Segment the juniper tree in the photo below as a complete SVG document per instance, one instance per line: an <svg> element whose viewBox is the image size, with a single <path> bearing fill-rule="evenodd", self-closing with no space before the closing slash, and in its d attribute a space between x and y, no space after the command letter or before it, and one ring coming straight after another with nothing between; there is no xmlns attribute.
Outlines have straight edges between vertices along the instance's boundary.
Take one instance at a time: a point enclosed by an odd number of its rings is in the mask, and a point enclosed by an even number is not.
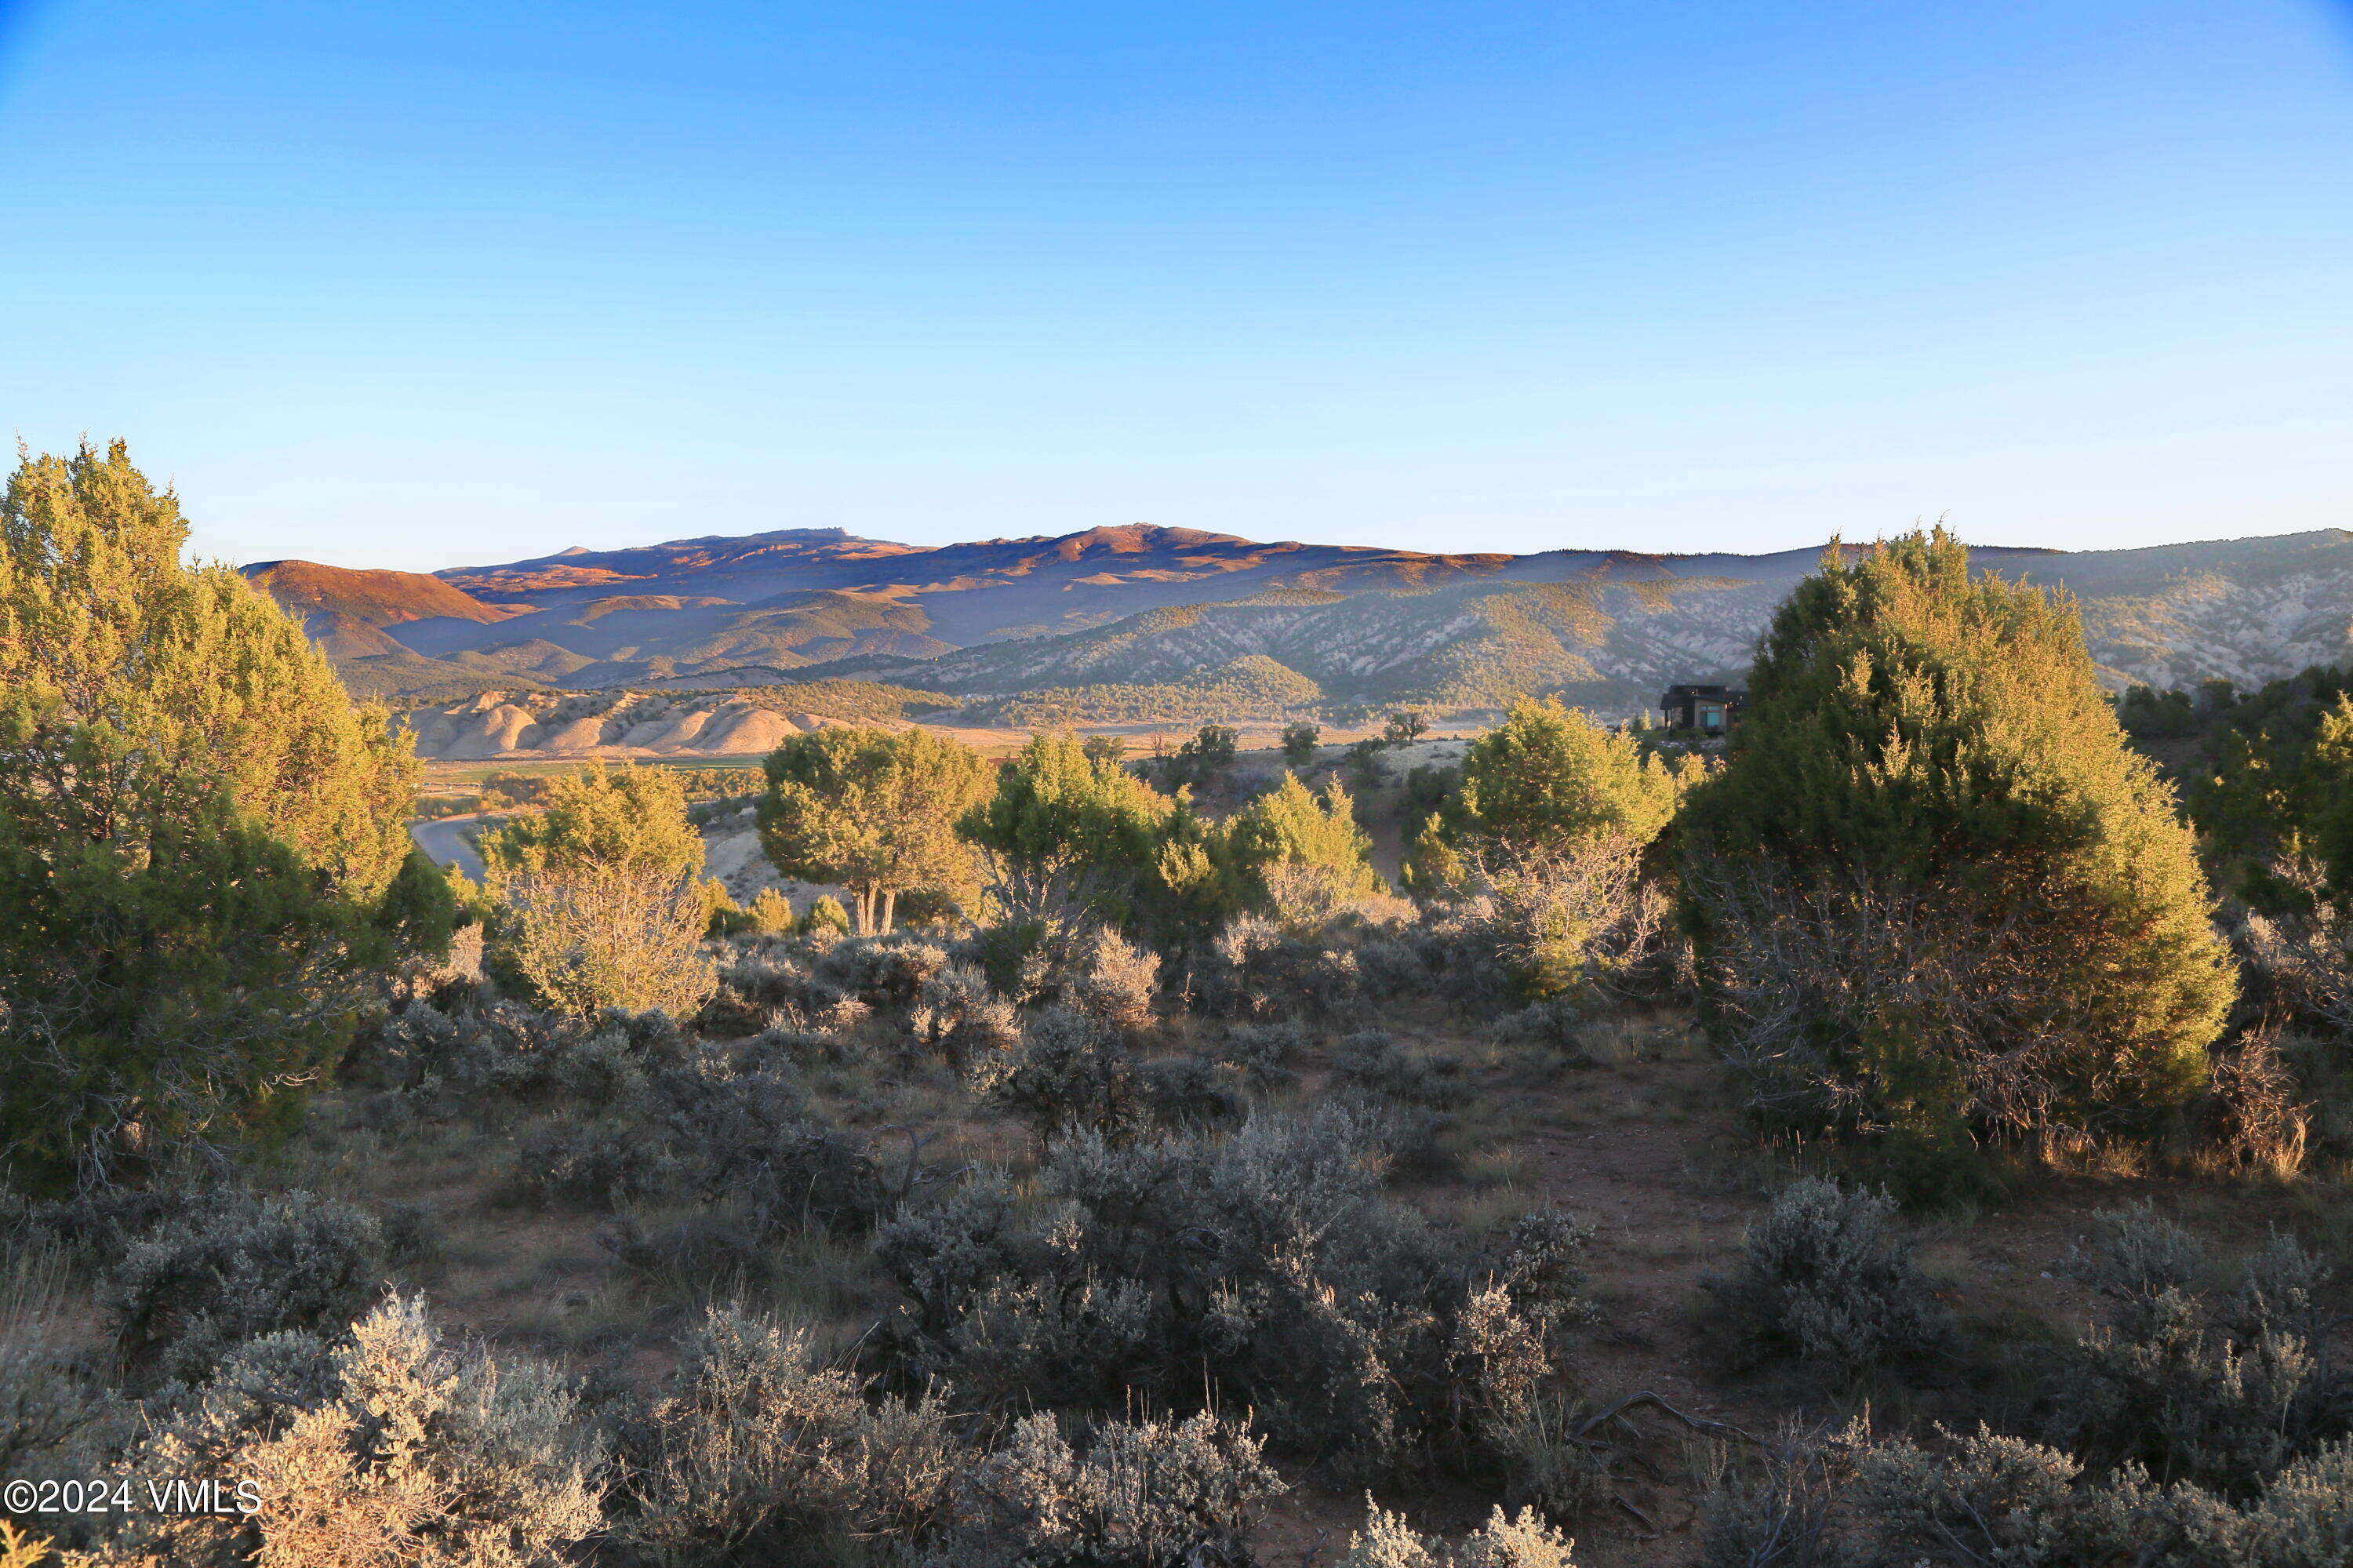
<svg viewBox="0 0 2353 1568"><path fill-rule="evenodd" d="M787 739L764 763L769 787L757 807L763 849L786 875L847 885L854 896L860 933L889 932L897 895L915 888L963 895L973 885L972 853L955 833L955 821L987 790L987 766L976 751L955 739L918 729L901 731L831 726Z"/></svg>
<svg viewBox="0 0 2353 1568"><path fill-rule="evenodd" d="M586 1014L608 1007L689 1013L706 1001L714 984L712 966L698 950L713 912L711 889L724 896L723 887L695 882L706 858L703 842L688 819L683 782L674 770L630 767L609 770L600 764L552 782L543 794L544 812L520 817L481 842L489 888L506 906L498 923L500 955L512 978L522 980L550 1007Z"/></svg>
<svg viewBox="0 0 2353 1568"><path fill-rule="evenodd" d="M1231 726L1215 724L1202 726L1193 738L1185 742L1178 749L1178 757L1194 760L1202 769L1213 769L1231 765L1239 756L1240 733Z"/></svg>
<svg viewBox="0 0 2353 1568"><path fill-rule="evenodd" d="M1501 724L1466 747L1459 789L1425 818L1412 842L1406 868L1407 882L1419 893L1440 892L1507 866L1574 860L1605 846L1639 854L1664 830L1687 786L1701 775L1696 759L1680 765L1646 747L1633 733L1608 730L1554 697L1539 702L1522 696Z"/></svg>
<svg viewBox="0 0 2353 1568"><path fill-rule="evenodd" d="M1405 707L1391 712L1384 727L1383 739L1391 747L1404 747L1413 744L1428 732L1430 726L1427 714L1419 707Z"/></svg>
<svg viewBox="0 0 2353 1568"><path fill-rule="evenodd" d="M1345 898L1385 892L1385 885L1369 862L1370 839L1356 820L1352 800L1336 777L1329 781L1320 799L1287 770L1277 788L1260 797L1228 824L1226 837L1231 864L1243 882L1243 898L1253 903L1263 897L1267 875L1282 866L1302 867L1325 875L1333 894Z"/></svg>
<svg viewBox="0 0 2353 1568"><path fill-rule="evenodd" d="M1039 734L997 771L994 791L958 817L955 829L965 840L1015 861L1037 863L1068 855L1109 871L1142 872L1153 863L1157 829L1171 804L1111 758L1092 758L1066 734Z"/></svg>
<svg viewBox="0 0 2353 1568"><path fill-rule="evenodd" d="M1502 841L1531 848L1565 851L1620 832L1647 844L1671 820L1690 775L1649 749L1633 735L1602 728L1580 710L1566 709L1556 696L1538 702L1522 696L1501 724L1466 747L1456 814L1450 824L1457 838Z"/></svg>
<svg viewBox="0 0 2353 1568"><path fill-rule="evenodd" d="M494 878L537 873L612 868L641 870L675 878L692 875L705 864L705 844L688 819L682 782L673 769L628 766L611 769L598 762L576 773L550 780L540 795L544 811L518 817L481 841L485 868Z"/></svg>
<svg viewBox="0 0 2353 1568"><path fill-rule="evenodd" d="M302 627L229 567L182 565L188 530L174 493L149 485L121 444L21 460L0 502L0 1164L19 1182L54 1186L73 1173L120 1175L126 1157L194 1137L223 1143L280 1125L338 1054L348 1007L329 980L343 969L411 849L405 824L418 770L408 742L392 735L381 709L357 709Z"/></svg>
<svg viewBox="0 0 2353 1568"><path fill-rule="evenodd" d="M1891 1129L1935 1143L1975 1134L2033 1138L2058 1129L2144 1128L2205 1083L2206 1053L2234 998L2235 974L2211 922L2211 895L2169 789L2125 741L2084 646L2079 614L2065 596L1970 572L1966 548L1941 530L1880 545L1850 565L1834 550L1780 609L1760 647L1726 767L1688 795L1676 831L1685 849L1687 910L1715 1002L1714 1027L1759 1074L1759 1097L1847 1128Z"/></svg>
<svg viewBox="0 0 2353 1568"><path fill-rule="evenodd" d="M988 862L990 892L1005 917L1034 922L1089 908L1118 919L1130 909L1140 886L1151 877L1172 803L1109 758L1092 758L1068 735L1038 734L997 771L994 792L965 811L956 821L956 832L981 851Z"/></svg>

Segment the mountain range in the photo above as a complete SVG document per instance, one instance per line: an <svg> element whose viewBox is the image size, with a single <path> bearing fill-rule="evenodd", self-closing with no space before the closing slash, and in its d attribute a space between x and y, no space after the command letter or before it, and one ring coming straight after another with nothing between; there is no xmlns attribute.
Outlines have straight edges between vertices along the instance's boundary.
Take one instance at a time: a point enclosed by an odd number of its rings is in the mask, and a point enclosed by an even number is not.
<svg viewBox="0 0 2353 1568"><path fill-rule="evenodd" d="M849 679L949 694L978 723L1167 721L1409 700L1457 708L1493 708L1520 692L1553 692L1607 713L1648 705L1665 683L1737 679L1775 605L1820 560L1820 547L1752 556L1564 550L1514 556L1255 542L1233 535L1138 525L1038 537L917 547L817 528L705 538L419 574L347 570L300 560L258 564L248 574L305 620L356 693L402 703L448 702L493 691L719 690ZM1980 546L1976 566L2075 594L2104 681L2171 687L2221 676L2246 685L2353 654L2353 532L2330 531L2100 553Z"/></svg>

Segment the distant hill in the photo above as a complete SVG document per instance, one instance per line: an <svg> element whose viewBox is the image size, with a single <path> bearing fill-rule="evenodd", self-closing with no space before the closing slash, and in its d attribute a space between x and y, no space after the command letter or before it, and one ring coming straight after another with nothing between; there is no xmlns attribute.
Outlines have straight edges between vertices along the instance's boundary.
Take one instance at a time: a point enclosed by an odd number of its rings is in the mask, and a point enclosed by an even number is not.
<svg viewBox="0 0 2353 1568"><path fill-rule="evenodd" d="M383 570L352 570L297 559L255 563L243 568L246 575L304 620L306 630L336 663L349 689L361 697L449 701L512 683L509 671L486 672L425 657L391 634L388 629L437 620L485 628L526 612L522 605L485 603L437 576Z"/></svg>
<svg viewBox="0 0 2353 1568"><path fill-rule="evenodd" d="M1481 576L1556 576L1608 558L1591 552L1533 556L1426 554L1377 548L1260 543L1228 535L1137 524L1098 528L1064 536L985 540L927 548L860 538L836 529L789 530L735 538L703 537L614 552L566 551L556 556L437 574L480 599L572 605L620 594L710 595L748 606L821 588L920 606L933 634L955 645L1084 629L1149 608L1240 598L1271 586L1357 589L1421 587Z"/></svg>
<svg viewBox="0 0 2353 1568"><path fill-rule="evenodd" d="M1631 711L1672 682L1739 677L1775 605L1820 559L1817 548L1749 556L1566 550L1526 555L1448 554L1250 541L1232 535L1140 526L920 548L818 528L700 539L411 576L280 562L248 570L309 620L358 690L447 701L487 691L660 689L859 677L959 696L972 716L1011 724L1183 720L1229 704L1260 712L1407 700L1490 708L1523 691L1556 693L1607 711ZM2353 655L2353 533L2324 532L2108 553L1978 547L1978 567L2071 590L2082 600L2091 648L2107 683L2173 686L2220 675L2245 684Z"/></svg>
<svg viewBox="0 0 2353 1568"><path fill-rule="evenodd" d="M289 609L304 616L311 635L337 657L399 653L404 646L384 634L383 628L432 619L445 619L479 624L501 622L521 612L520 606L486 604L438 577L385 570L352 570L298 560L258 563L242 568L247 576Z"/></svg>
<svg viewBox="0 0 2353 1568"><path fill-rule="evenodd" d="M1089 632L990 644L922 662L864 659L802 673L863 673L875 679L922 682L1027 723L1044 707L1061 716L1098 711L1102 719L1189 719L1206 689L1254 691L1285 707L1419 701L1449 707L1493 708L1523 692L1560 692L1586 705L1615 710L1645 705L1672 680L1725 675L1745 666L1757 630L1797 574L1766 583L1720 577L1542 583L1477 581L1416 592L1261 596L1238 602L1155 609Z"/></svg>
<svg viewBox="0 0 2353 1568"><path fill-rule="evenodd" d="M639 684L755 662L788 669L813 662L870 654L920 658L953 652L956 645L929 634L929 618L922 609L877 595L822 590L783 594L752 606L708 595L628 594L593 598L522 612L492 628L467 620L445 619L405 626L396 635L416 653L484 667L504 668L574 690Z"/></svg>

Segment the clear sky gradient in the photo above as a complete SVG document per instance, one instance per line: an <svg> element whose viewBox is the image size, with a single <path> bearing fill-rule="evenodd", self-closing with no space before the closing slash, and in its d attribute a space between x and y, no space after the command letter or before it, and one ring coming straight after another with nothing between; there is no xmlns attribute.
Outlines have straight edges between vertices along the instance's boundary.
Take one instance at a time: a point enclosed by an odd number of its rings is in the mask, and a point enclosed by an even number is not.
<svg viewBox="0 0 2353 1568"><path fill-rule="evenodd" d="M37 450L121 434L150 473L175 480L206 556L425 569L702 534L824 524L924 544L1142 521L1280 538L1434 549L1766 550L1893 531L1944 514L1969 539L2095 548L2353 524L2353 17L2321 0L1969 0L1964 4L1380 4L1137 0L639 5L0 0L0 418Z"/></svg>

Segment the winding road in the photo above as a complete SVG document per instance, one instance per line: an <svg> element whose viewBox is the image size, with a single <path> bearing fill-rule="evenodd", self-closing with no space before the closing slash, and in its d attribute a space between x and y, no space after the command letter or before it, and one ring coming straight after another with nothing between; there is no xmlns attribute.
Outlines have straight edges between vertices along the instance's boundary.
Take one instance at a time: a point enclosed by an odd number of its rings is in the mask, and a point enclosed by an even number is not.
<svg viewBox="0 0 2353 1568"><path fill-rule="evenodd" d="M463 835L481 821L478 813L411 822L408 829L414 841L438 864L445 866L455 863L470 878L478 882L484 877L484 865L475 847Z"/></svg>

